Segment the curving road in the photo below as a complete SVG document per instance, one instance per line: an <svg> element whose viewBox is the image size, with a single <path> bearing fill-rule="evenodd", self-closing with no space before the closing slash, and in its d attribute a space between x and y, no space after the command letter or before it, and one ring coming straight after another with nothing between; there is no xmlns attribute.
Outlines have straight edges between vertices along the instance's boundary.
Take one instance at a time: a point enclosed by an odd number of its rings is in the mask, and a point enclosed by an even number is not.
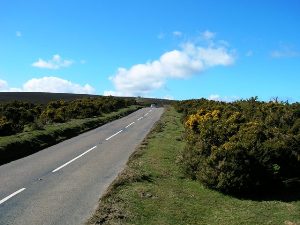
<svg viewBox="0 0 300 225"><path fill-rule="evenodd" d="M55 224L83 224L92 214L95 210L98 204L98 200L101 195L124 167L129 157L133 152L138 144L144 139L154 124L160 117L163 111L163 108L144 108L122 118L63 142L43 150L25 158L0 166L0 225L20 225L37 224L42 225Z"/></svg>

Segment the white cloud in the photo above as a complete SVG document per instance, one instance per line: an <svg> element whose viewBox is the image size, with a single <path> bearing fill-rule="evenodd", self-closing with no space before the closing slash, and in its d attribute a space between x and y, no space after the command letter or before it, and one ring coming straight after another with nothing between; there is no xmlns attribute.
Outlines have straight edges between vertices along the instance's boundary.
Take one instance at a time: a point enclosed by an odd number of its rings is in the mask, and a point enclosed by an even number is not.
<svg viewBox="0 0 300 225"><path fill-rule="evenodd" d="M175 37L181 37L182 36L182 32L178 31L174 31L173 34Z"/></svg>
<svg viewBox="0 0 300 225"><path fill-rule="evenodd" d="M163 97L163 99L170 100L174 100L174 97L170 95L167 95Z"/></svg>
<svg viewBox="0 0 300 225"><path fill-rule="evenodd" d="M217 34L208 30L207 30L205 31L201 34L201 35L203 39L208 40L214 39L216 35Z"/></svg>
<svg viewBox="0 0 300 225"><path fill-rule="evenodd" d="M217 94L211 94L208 98L208 100L221 101L227 102L231 102L236 101L240 99L240 97L236 96L221 96Z"/></svg>
<svg viewBox="0 0 300 225"><path fill-rule="evenodd" d="M65 93L75 93L90 94L95 92L94 88L88 84L86 84L83 86L80 85L67 80L62 79L57 77L45 77L41 78L34 78L28 81L23 85L23 89L24 91L33 92L44 92Z"/></svg>
<svg viewBox="0 0 300 225"><path fill-rule="evenodd" d="M10 88L7 81L3 80L0 79L0 92L18 92L22 90L19 88Z"/></svg>
<svg viewBox="0 0 300 225"><path fill-rule="evenodd" d="M212 100L219 101L220 99L220 95L216 94L211 94L208 98L208 100Z"/></svg>
<svg viewBox="0 0 300 225"><path fill-rule="evenodd" d="M50 69L54 70L62 68L71 66L73 63L73 61L71 60L66 60L62 59L60 55L56 54L57 55L53 55L52 59L46 61L40 58L40 59L32 64L33 67L48 69Z"/></svg>
<svg viewBox="0 0 300 225"><path fill-rule="evenodd" d="M229 50L225 47L216 45L207 47L198 46L193 43L186 43L178 50L174 50L164 53L159 59L142 64L137 64L128 69L124 68L119 68L116 74L109 79L114 83L115 91L107 91L103 94L109 95L128 96L147 96L154 90L164 87L166 80L174 78L181 79L190 77L191 75L198 74L212 67L219 66L227 66L233 64L235 60L233 52Z"/></svg>
<svg viewBox="0 0 300 225"><path fill-rule="evenodd" d="M0 78L0 91L6 89L8 86L7 82L5 80L1 80Z"/></svg>
<svg viewBox="0 0 300 225"><path fill-rule="evenodd" d="M104 91L103 95L106 96L121 96L121 93L117 93L116 91Z"/></svg>
<svg viewBox="0 0 300 225"><path fill-rule="evenodd" d="M22 37L22 33L20 31L16 31L16 36L18 37Z"/></svg>
<svg viewBox="0 0 300 225"><path fill-rule="evenodd" d="M50 77L34 78L24 83L22 88L9 88L6 81L0 81L0 91L5 92L42 92L63 93L67 93L88 94L93 94L95 93L95 89L91 86L88 84L83 85L77 84L67 80L58 77L48 76Z"/></svg>
<svg viewBox="0 0 300 225"><path fill-rule="evenodd" d="M24 91L20 88L7 88L9 89L3 91L7 92L22 92Z"/></svg>

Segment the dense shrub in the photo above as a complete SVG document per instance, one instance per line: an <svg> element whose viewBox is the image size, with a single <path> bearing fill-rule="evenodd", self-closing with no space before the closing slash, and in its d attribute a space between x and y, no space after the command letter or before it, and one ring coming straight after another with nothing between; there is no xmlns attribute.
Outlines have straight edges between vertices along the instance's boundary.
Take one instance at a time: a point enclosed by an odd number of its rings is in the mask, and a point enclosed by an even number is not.
<svg viewBox="0 0 300 225"><path fill-rule="evenodd" d="M195 179L197 179L207 186L214 189L227 193L236 194L241 194L265 191L272 189L280 189L291 180L300 180L300 135L299 131L300 103L293 104L274 102L267 102L269 103L258 102L256 98L232 103L228 103L209 101L203 99L187 101L177 103L176 107L178 111L184 112L184 119L186 131L187 146L182 155L182 161L186 174Z"/></svg>
<svg viewBox="0 0 300 225"><path fill-rule="evenodd" d="M33 130L42 128L43 124L62 123L69 121L72 119L81 119L101 116L102 114L107 113L136 104L135 100L120 98L109 96L105 96L101 97L94 97L77 99L70 101L58 100L52 101L45 105L37 105L37 104L15 101L8 103L0 104L0 136L4 136L19 133L23 131Z"/></svg>
<svg viewBox="0 0 300 225"><path fill-rule="evenodd" d="M13 133L13 124L6 119L6 117L2 116L0 118L0 135L2 136L9 135Z"/></svg>
<svg viewBox="0 0 300 225"><path fill-rule="evenodd" d="M127 115L135 111L141 107L133 106L125 109L122 109L117 112L113 112L102 117L81 119L67 122L67 123L45 126L44 130L39 123L35 122L32 126L36 126L36 129L26 126L29 132L23 132L19 134L0 138L0 165L20 158L34 153L40 150L64 140L70 138L88 130L92 129L111 121Z"/></svg>
<svg viewBox="0 0 300 225"><path fill-rule="evenodd" d="M25 125L28 124L33 123L36 117L37 118L38 117L41 111L41 106L29 103L17 101L15 101L8 103L4 104L0 104L0 134L1 136L13 134L23 131Z"/></svg>

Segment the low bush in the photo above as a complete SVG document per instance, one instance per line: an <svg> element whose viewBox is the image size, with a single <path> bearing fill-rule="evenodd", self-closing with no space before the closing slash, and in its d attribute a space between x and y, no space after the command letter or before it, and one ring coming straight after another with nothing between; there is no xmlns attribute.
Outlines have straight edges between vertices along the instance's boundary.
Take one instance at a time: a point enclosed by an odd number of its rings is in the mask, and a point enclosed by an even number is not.
<svg viewBox="0 0 300 225"><path fill-rule="evenodd" d="M195 99L193 104L198 106L198 110L190 109L191 103L179 103L178 108L184 108L180 111L187 113L184 118L186 130L186 137L188 144L182 155L182 164L187 175L194 179L197 179L207 186L225 193L242 195L246 194L263 192L273 190L281 190L288 183L291 185L290 179L296 181L295 184L300 182L300 144L299 121L300 103L293 104L274 102L265 103L256 101L254 97L249 100L227 103L200 100L200 104L195 104Z"/></svg>
<svg viewBox="0 0 300 225"><path fill-rule="evenodd" d="M81 119L101 116L103 114L119 110L119 109L128 107L136 104L136 100L132 99L121 98L109 96L98 96L96 97L82 98L69 101L59 100L51 101L44 105L30 103L19 101L15 101L4 103L0 103L0 136L5 136L20 133L24 131L24 129L28 131L41 128L44 125L56 123L63 123L75 119Z"/></svg>
<svg viewBox="0 0 300 225"><path fill-rule="evenodd" d="M111 121L127 115L135 111L141 107L135 106L131 106L131 107L120 110L101 117L75 120L63 124L49 125L44 127L44 129L39 129L31 131L20 133L20 134L2 137L0 139L0 165L27 156L40 150L72 137L89 130L97 127Z"/></svg>

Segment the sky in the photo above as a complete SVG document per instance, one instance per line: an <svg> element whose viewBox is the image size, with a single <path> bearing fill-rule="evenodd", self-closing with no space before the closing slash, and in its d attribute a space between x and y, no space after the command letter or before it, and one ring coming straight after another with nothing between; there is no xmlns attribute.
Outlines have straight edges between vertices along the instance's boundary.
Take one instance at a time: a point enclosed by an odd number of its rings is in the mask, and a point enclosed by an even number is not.
<svg viewBox="0 0 300 225"><path fill-rule="evenodd" d="M268 101L276 97L283 101L295 102L300 100L300 0L209 0L80 0L0 0L0 91L15 91L26 92L31 91L77 93L85 93L102 95L137 96L184 100L182 99L206 98L214 100L231 101L258 96L259 100Z"/></svg>

